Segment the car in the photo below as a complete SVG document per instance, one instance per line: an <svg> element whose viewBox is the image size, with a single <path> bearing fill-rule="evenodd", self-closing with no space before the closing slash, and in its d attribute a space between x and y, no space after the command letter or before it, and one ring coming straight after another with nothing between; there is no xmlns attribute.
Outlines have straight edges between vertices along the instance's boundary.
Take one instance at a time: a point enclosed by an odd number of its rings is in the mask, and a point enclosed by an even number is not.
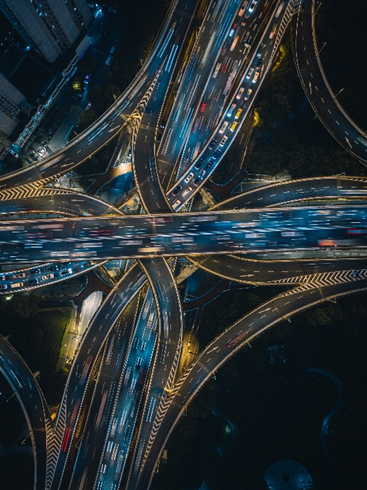
<svg viewBox="0 0 367 490"><path fill-rule="evenodd" d="M193 184L197 186L198 185L199 185L201 180L198 176L193 182Z"/></svg>
<svg viewBox="0 0 367 490"><path fill-rule="evenodd" d="M0 284L0 290L4 290L8 289L8 285L4 284Z"/></svg>
<svg viewBox="0 0 367 490"><path fill-rule="evenodd" d="M246 94L244 99L245 101L249 100L249 98L252 92L252 89L248 89L247 93Z"/></svg>
<svg viewBox="0 0 367 490"><path fill-rule="evenodd" d="M52 279L54 278L54 274L53 273L49 273L47 274L46 274L42 276L42 280L47 280Z"/></svg>
<svg viewBox="0 0 367 490"><path fill-rule="evenodd" d="M176 209L181 203L181 201L180 200L176 200L173 204L173 209Z"/></svg>
<svg viewBox="0 0 367 490"><path fill-rule="evenodd" d="M219 146L223 147L227 140L228 140L228 136L224 136L221 141L219 145Z"/></svg>
<svg viewBox="0 0 367 490"><path fill-rule="evenodd" d="M34 275L37 274L38 274L42 271L38 268L32 270L31 269L30 274Z"/></svg>
<svg viewBox="0 0 367 490"><path fill-rule="evenodd" d="M26 274L24 272L21 272L13 274L13 278L22 278L26 277Z"/></svg>
<svg viewBox="0 0 367 490"><path fill-rule="evenodd" d="M182 189L182 186L180 185L178 185L173 189L172 194L174 196L176 196L178 192Z"/></svg>
<svg viewBox="0 0 367 490"><path fill-rule="evenodd" d="M11 288L19 288L24 286L24 283L22 282L18 282L20 283L13 283L11 284Z"/></svg>
<svg viewBox="0 0 367 490"><path fill-rule="evenodd" d="M250 79L253 74L254 70L254 68L249 68L251 69L247 72L246 77L246 79Z"/></svg>
<svg viewBox="0 0 367 490"><path fill-rule="evenodd" d="M35 279L32 279L28 281L28 285L35 285L39 283L39 280L37 278L33 278Z"/></svg>
<svg viewBox="0 0 367 490"><path fill-rule="evenodd" d="M212 141L210 143L208 149L209 147L209 150L213 149L215 145L217 142L217 140L216 139L212 139Z"/></svg>
<svg viewBox="0 0 367 490"><path fill-rule="evenodd" d="M257 70L255 73L254 77L253 78L252 83L256 83L259 77L260 73L261 72Z"/></svg>
<svg viewBox="0 0 367 490"><path fill-rule="evenodd" d="M207 171L212 167L213 163L212 161L209 161L205 168L206 172Z"/></svg>
<svg viewBox="0 0 367 490"><path fill-rule="evenodd" d="M60 272L60 275L63 276L69 274L73 273L72 272L72 269L70 268L66 269L65 269Z"/></svg>
<svg viewBox="0 0 367 490"><path fill-rule="evenodd" d="M277 26L275 26L273 30L271 32L269 36L270 39L273 39L275 35L277 30Z"/></svg>
<svg viewBox="0 0 367 490"><path fill-rule="evenodd" d="M219 131L220 134L223 134L228 125L228 121L225 121Z"/></svg>
<svg viewBox="0 0 367 490"><path fill-rule="evenodd" d="M240 17L244 14L246 7L247 3L246 6L244 3L240 8L238 12L238 16L240 16Z"/></svg>
<svg viewBox="0 0 367 490"><path fill-rule="evenodd" d="M50 268L50 270L54 272L54 271L58 271L59 267L56 263L55 265Z"/></svg>
<svg viewBox="0 0 367 490"><path fill-rule="evenodd" d="M192 187L189 187L183 191L182 196L184 198L192 191Z"/></svg>
<svg viewBox="0 0 367 490"><path fill-rule="evenodd" d="M206 100L202 102L200 106L200 112L205 112L205 110L207 106L207 104Z"/></svg>
<svg viewBox="0 0 367 490"><path fill-rule="evenodd" d="M233 132L236 128L238 124L238 122L237 121L233 122L233 123L230 128L231 131Z"/></svg>
<svg viewBox="0 0 367 490"><path fill-rule="evenodd" d="M248 12L251 13L252 13L257 5L258 1L257 0L253 0L248 8Z"/></svg>
<svg viewBox="0 0 367 490"><path fill-rule="evenodd" d="M241 97L245 89L243 88L245 87L241 87L239 91L236 96L236 98L238 101Z"/></svg>
<svg viewBox="0 0 367 490"><path fill-rule="evenodd" d="M241 114L243 109L241 108L239 108L235 116L235 119L238 119L239 118Z"/></svg>
<svg viewBox="0 0 367 490"><path fill-rule="evenodd" d="M191 180L194 175L193 171L192 173L191 171L186 178L184 180L185 183L187 183Z"/></svg>
<svg viewBox="0 0 367 490"><path fill-rule="evenodd" d="M202 158L197 162L196 163L194 167L195 169L199 169L205 161L205 160L206 159Z"/></svg>
<svg viewBox="0 0 367 490"><path fill-rule="evenodd" d="M234 34L238 24L236 23L234 23L229 33L229 37L233 37Z"/></svg>
<svg viewBox="0 0 367 490"><path fill-rule="evenodd" d="M232 114L236 106L236 105L237 104L233 103L227 113L227 115L229 118Z"/></svg>

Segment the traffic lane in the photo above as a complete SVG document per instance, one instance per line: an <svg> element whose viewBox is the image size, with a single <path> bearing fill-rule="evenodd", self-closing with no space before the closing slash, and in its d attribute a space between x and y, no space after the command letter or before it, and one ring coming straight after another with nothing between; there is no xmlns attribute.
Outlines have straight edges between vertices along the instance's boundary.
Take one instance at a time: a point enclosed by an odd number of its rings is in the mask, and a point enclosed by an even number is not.
<svg viewBox="0 0 367 490"><path fill-rule="evenodd" d="M148 455L146 463L142 470L139 481L140 488L148 488L154 475L154 469L169 437L187 405L197 393L208 379L232 356L251 341L266 330L294 314L334 297L347 295L367 289L367 279L307 290L294 289L286 296L281 295L262 305L244 317L224 332L208 346L190 367L190 371L176 395L170 399L170 404Z"/></svg>
<svg viewBox="0 0 367 490"><path fill-rule="evenodd" d="M73 216L82 214L87 215L99 215L104 214L121 216L123 213L113 206L97 198L76 192L67 190L49 189L46 188L39 191L41 195L23 199L17 199L6 201L0 201L0 214L6 214L10 213L21 214L39 212L55 213ZM0 294L6 294L10 292L19 292L25 290L31 290L56 283L64 280L88 272L103 263L83 262L76 263L66 262L68 263L50 264L44 264L37 267L14 271L10 271L0 275ZM37 234L34 234L32 238L37 239ZM42 233L38 232L41 238ZM10 251L7 255L11 256Z"/></svg>
<svg viewBox="0 0 367 490"><path fill-rule="evenodd" d="M216 54L219 49L219 55L211 65L211 69L214 73L208 78L209 74L202 79L203 70L198 71L201 83L197 84L196 90L200 92L201 98L194 98L190 95L192 110L191 117L197 116L193 125L187 124L189 133L187 139L185 136L185 146L184 151L180 158L180 164L177 174L181 177L183 173L187 174L195 171L195 167L188 170L196 155L201 152L210 137L216 136L211 133L216 125L221 126L218 122L227 99L233 90L235 78L242 71L242 66L248 57L250 50L250 44L253 44L258 32L261 32L262 25L265 18L261 18L261 22L253 19L252 23L246 22L244 27L240 17L236 17L238 9L237 5L231 18L230 25L226 32L226 41L217 48ZM180 145L176 145L176 140L173 133L169 138L173 145L174 155L170 156L164 155L166 160L176 161L179 156ZM176 176L176 172L170 172L171 177L170 186L173 186ZM199 90L205 82L205 89ZM166 147L162 144L162 154ZM224 136L233 136L230 132ZM250 34L250 24L253 30ZM185 90L184 95L190 93ZM249 44L243 44L249 40ZM253 18L253 13L249 18ZM193 102L197 103L193 107ZM200 69L202 64L201 60Z"/></svg>
<svg viewBox="0 0 367 490"><path fill-rule="evenodd" d="M241 74L241 78L237 83L237 89L232 88L230 93L231 97L225 108L220 119L215 120L215 130L211 135L211 141L206 143L184 174L180 176L176 183L167 193L167 197L175 211L180 210L199 190L217 167L242 126L254 102L266 75L272 55L272 46L277 38L268 39L269 35L274 27L274 24L278 25L279 19L270 17L262 36L245 72Z"/></svg>
<svg viewBox="0 0 367 490"><path fill-rule="evenodd" d="M294 180L267 185L251 190L230 198L217 204L210 209L215 210L222 210L237 209L247 207L256 207L260 205L266 207L304 200L313 199L321 197L336 198L367 197L367 182L364 178L356 177L332 176L334 177L322 177Z"/></svg>
<svg viewBox="0 0 367 490"><path fill-rule="evenodd" d="M140 416L139 411L148 378L148 374L153 361L156 341L156 321L151 317L152 313L156 319L156 312L151 287L147 292L134 329L124 364L124 371L121 379L119 391L116 396L112 427L109 433L109 445L105 450L100 462L101 466L95 484L97 486L103 484L112 486L114 484L119 485L131 448L131 444L135 426ZM119 450L111 457L110 451L112 443Z"/></svg>
<svg viewBox="0 0 367 490"><path fill-rule="evenodd" d="M133 328L135 315L137 304L137 296L131 301L122 316L120 324L114 327L105 344L104 354L101 363L91 407L89 412L74 468L72 478L70 484L70 488L78 488L84 477L84 489L93 488L103 447L106 442L111 415L112 404L116 396L116 391L111 391L112 383L117 384L121 376L121 372L126 352L126 348ZM106 390L108 395L104 397ZM104 402L103 406L100 405Z"/></svg>
<svg viewBox="0 0 367 490"><path fill-rule="evenodd" d="M162 187L167 187L167 178L170 174L186 139L186 133L182 127L182 120L187 129L190 127L200 99L204 99L204 90L211 73L225 36L237 14L238 7L237 2L220 2L209 5L199 31L195 45L190 55L190 60L187 65L182 79L163 134L161 146L162 150L161 155L169 165L159 170L162 181Z"/></svg>
<svg viewBox="0 0 367 490"><path fill-rule="evenodd" d="M321 62L319 63L314 27L314 16L315 6L313 1L304 2L298 15L298 21L294 31L296 35L294 40L296 47L296 54L298 62L298 66L303 82L304 90L318 116L323 123L335 139L350 153L363 163L367 162L367 140L363 131L359 129L344 111L338 103L336 97L328 87L326 79L322 71Z"/></svg>
<svg viewBox="0 0 367 490"><path fill-rule="evenodd" d="M159 69L159 77L154 86L143 98L149 97L145 107L143 108L144 112L141 119L138 133L133 145L132 159L134 175L138 191L145 209L149 212L166 212L171 210L159 180L157 168L155 146L156 127L159 119L161 108L167 92L180 50L179 48L191 24L192 16L188 16L186 12L178 12L174 14L172 22L171 35L167 40L165 52L161 49L157 56L162 58L163 62ZM180 29L175 28L178 24Z"/></svg>
<svg viewBox="0 0 367 490"><path fill-rule="evenodd" d="M270 250L289 250L329 247L365 247L367 208L362 205L356 206L293 208L274 208L265 210L229 211L220 211L205 213L151 216L141 215L113 218L108 217L12 221L0 222L0 240L3 262L42 261L59 259L64 256L74 259L99 259L117 257L140 257L148 255L187 255L207 253L221 253Z"/></svg>
<svg viewBox="0 0 367 490"><path fill-rule="evenodd" d="M228 280L246 284L266 285L279 283L288 284L304 283L309 281L316 274L334 272L340 272L353 270L356 273L364 268L366 259L334 259L306 260L268 260L261 261L233 255L228 255L224 257L203 257L195 259L188 257L191 262L197 266L211 273Z"/></svg>
<svg viewBox="0 0 367 490"><path fill-rule="evenodd" d="M47 403L32 373L19 355L7 341L0 334L0 370L13 389L16 396L19 402L25 417L32 443L34 462L34 488L37 490L44 490L46 483L46 474L47 448L51 441L49 440L50 432L52 425Z"/></svg>
<svg viewBox="0 0 367 490"><path fill-rule="evenodd" d="M73 362L67 381L58 415L56 427L58 430L62 421L61 416L64 407L66 415L65 425L72 433L67 447L63 451L59 451L58 458L53 480L55 484L61 481L67 459L77 423L79 418L80 406L75 413L74 410L77 400L82 400L88 385L93 366L107 336L115 324L124 309L139 291L146 281L144 274L136 264L122 277L107 297L102 305L97 312L81 342L78 353Z"/></svg>
<svg viewBox="0 0 367 490"><path fill-rule="evenodd" d="M81 215L81 211L85 215L94 215L109 214L122 215L123 213L112 205L92 196L62 189L50 188L40 190L40 196L34 196L24 199L13 199L6 201L0 201L0 214L16 214L40 212L64 214L72 216Z"/></svg>
<svg viewBox="0 0 367 490"><path fill-rule="evenodd" d="M61 176L79 165L115 137L117 132L127 124L120 118L121 114L128 115L132 113L140 95L135 93L135 101L129 99L130 93L140 81L143 75L142 71L137 74L134 82L130 85L122 96L110 107L106 113L91 126L59 152L53 155L48 159L26 168L9 174L0 178L0 191L29 183ZM196 0L179 0L176 5L172 4L172 11L168 18L175 16L179 20L187 17L191 18L196 6ZM154 56L148 59L148 63L143 66L142 70L147 72L148 76L143 84L142 92L146 91L157 68L154 62L158 57ZM164 44L165 29L169 26L165 25L158 39L158 46L153 49L152 53L155 54L160 45ZM184 32L184 25L178 22L177 31Z"/></svg>
<svg viewBox="0 0 367 490"><path fill-rule="evenodd" d="M165 96L169 78L166 74L164 81L161 73L149 99L140 123L139 130L133 145L132 158L133 170L136 184L140 197L145 209L149 212L169 212L171 208L168 204L163 190L161 186L157 170L155 152L155 139L156 127L160 112L160 108Z"/></svg>
<svg viewBox="0 0 367 490"><path fill-rule="evenodd" d="M165 398L165 390L171 390L175 378L181 353L183 332L183 320L181 303L176 283L168 264L163 258L140 261L153 290L159 319L158 338L154 363L154 370L150 375L149 384L141 418L141 423L133 455L133 461L130 467L127 485L127 489L134 488L136 483L141 461L141 456L145 452L154 421L162 403Z"/></svg>

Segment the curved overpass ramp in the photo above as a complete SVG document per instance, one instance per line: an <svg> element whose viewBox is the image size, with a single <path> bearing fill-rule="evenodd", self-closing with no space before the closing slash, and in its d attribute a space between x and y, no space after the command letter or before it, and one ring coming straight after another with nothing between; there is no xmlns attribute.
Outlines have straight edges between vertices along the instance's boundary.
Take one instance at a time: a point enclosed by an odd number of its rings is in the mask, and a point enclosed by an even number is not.
<svg viewBox="0 0 367 490"><path fill-rule="evenodd" d="M295 63L303 89L315 113L328 131L343 148L365 165L367 164L367 141L366 134L354 123L341 106L326 79L319 56L315 28L315 0L303 0L298 14L293 20L293 42Z"/></svg>
<svg viewBox="0 0 367 490"><path fill-rule="evenodd" d="M156 465L168 439L187 406L203 386L223 364L255 338L268 329L293 315L333 298L347 295L367 290L367 270L365 269L361 280L357 281L343 282L323 287L308 287L302 286L281 294L252 311L226 330L205 348L177 383L175 392L167 398L165 414L161 414L162 419L159 431L151 442L150 452L146 454L136 489L149 489Z"/></svg>
<svg viewBox="0 0 367 490"><path fill-rule="evenodd" d="M53 440L54 435L48 405L38 384L32 373L21 357L9 343L0 334L0 370L12 388L19 402L25 417L32 443L34 463L34 490L44 490L46 483L47 449L50 444Z"/></svg>

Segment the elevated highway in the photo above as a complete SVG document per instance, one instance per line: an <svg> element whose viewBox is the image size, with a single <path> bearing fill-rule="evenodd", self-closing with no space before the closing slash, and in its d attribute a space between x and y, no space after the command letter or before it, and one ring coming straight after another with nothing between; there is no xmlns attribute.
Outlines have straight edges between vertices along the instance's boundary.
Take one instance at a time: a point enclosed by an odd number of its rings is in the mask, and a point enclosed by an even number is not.
<svg viewBox="0 0 367 490"><path fill-rule="evenodd" d="M187 406L197 394L206 382L211 379L215 372L237 352L266 330L298 313L308 309L327 300L367 290L367 270L363 269L360 280L356 281L352 278L343 282L325 286L301 286L279 295L255 309L223 332L205 348L177 382L174 391L167 396L165 408L160 415L160 427L156 434L152 434L149 450L144 456L140 471L138 482L134 489L149 489L157 464L168 439Z"/></svg>
<svg viewBox="0 0 367 490"><path fill-rule="evenodd" d="M354 123L339 103L326 78L320 59L315 28L315 0L303 0L298 15L293 20L293 34L294 57L297 70L302 86L311 106L322 123L328 131L344 149L363 164L367 165L367 140L366 133Z"/></svg>
<svg viewBox="0 0 367 490"><path fill-rule="evenodd" d="M172 4L153 48L146 62L131 84L113 105L94 123L87 129L67 144L64 148L36 164L6 175L0 178L0 199L9 198L9 191L14 194L22 188L31 188L32 184L43 185L66 173L75 168L98 151L115 137L128 122L129 118L134 112L142 97L149 87L164 57L174 49L172 35L175 31L177 36L184 36L186 32L186 20L191 18L194 13L198 0L175 0Z"/></svg>
<svg viewBox="0 0 367 490"><path fill-rule="evenodd" d="M17 264L33 262L57 261L64 257L75 260L99 260L119 258L162 256L263 252L332 249L342 248L359 250L361 256L365 255L367 230L367 207L363 205L346 206L257 209L232 211L216 211L200 213L188 213L152 215L141 215L118 217L70 218L6 221L0 222L0 231L1 263L13 262Z"/></svg>
<svg viewBox="0 0 367 490"><path fill-rule="evenodd" d="M53 426L51 419L48 405L40 388L33 374L20 356L10 344L0 334L0 371L11 386L19 402L25 417L29 432L33 450L34 468L34 490L44 490L46 486L46 462L49 456L48 449L54 438Z"/></svg>

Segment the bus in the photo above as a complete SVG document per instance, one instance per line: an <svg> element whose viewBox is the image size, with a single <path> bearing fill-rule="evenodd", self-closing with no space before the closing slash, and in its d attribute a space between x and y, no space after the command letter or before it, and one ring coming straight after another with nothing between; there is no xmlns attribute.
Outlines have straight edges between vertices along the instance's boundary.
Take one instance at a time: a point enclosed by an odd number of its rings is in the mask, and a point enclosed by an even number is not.
<svg viewBox="0 0 367 490"><path fill-rule="evenodd" d="M234 39L231 45L230 50L231 51L233 51L235 48L239 39L239 35L237 35Z"/></svg>

